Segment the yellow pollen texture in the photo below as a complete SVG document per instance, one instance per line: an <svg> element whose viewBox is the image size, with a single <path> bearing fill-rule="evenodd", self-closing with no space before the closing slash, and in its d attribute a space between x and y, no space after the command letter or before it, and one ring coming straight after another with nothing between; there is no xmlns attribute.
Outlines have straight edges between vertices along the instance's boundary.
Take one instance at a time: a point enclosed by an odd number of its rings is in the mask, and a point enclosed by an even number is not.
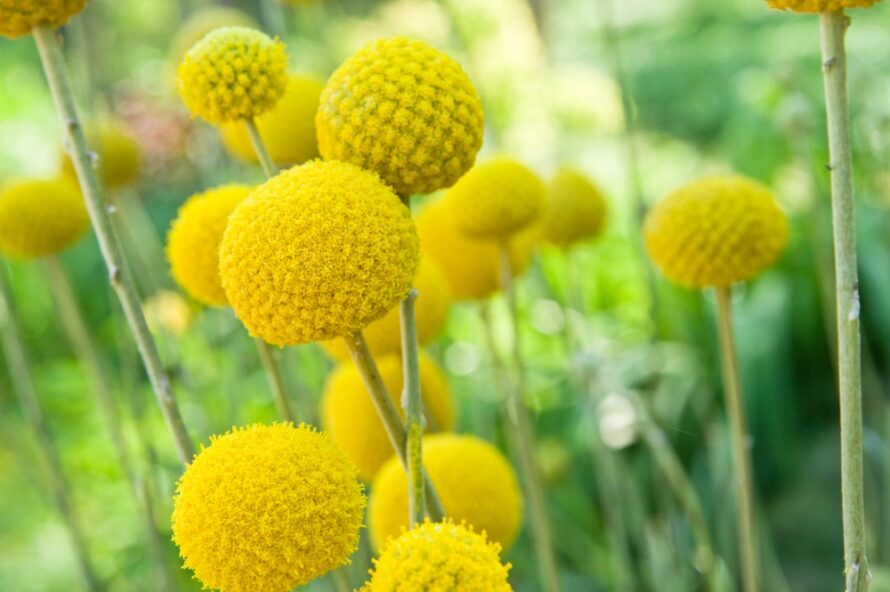
<svg viewBox="0 0 890 592"><path fill-rule="evenodd" d="M838 11L850 8L869 8L881 0L767 0L767 3L770 8L806 13L816 13L832 11Z"/></svg>
<svg viewBox="0 0 890 592"><path fill-rule="evenodd" d="M0 35L10 38L15 38L29 34L36 25L45 25L55 29L65 24L71 17L84 9L87 0L0 0Z"/></svg>

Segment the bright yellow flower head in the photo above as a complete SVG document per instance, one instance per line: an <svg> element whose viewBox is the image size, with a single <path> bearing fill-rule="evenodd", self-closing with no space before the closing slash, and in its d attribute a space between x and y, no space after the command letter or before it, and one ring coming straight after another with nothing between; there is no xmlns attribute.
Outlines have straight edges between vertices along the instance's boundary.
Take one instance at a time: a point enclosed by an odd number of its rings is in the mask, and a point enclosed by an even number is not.
<svg viewBox="0 0 890 592"><path fill-rule="evenodd" d="M229 184L190 197L180 209L169 231L166 251L172 274L177 283L193 298L209 306L226 306L228 302L219 277L219 247L230 215L237 205L245 199L253 188L245 185Z"/></svg>
<svg viewBox="0 0 890 592"><path fill-rule="evenodd" d="M315 114L317 110L323 82L314 78L291 75L286 92L273 109L257 118L257 126L269 152L275 162L281 166L301 164L318 156L315 122ZM219 128L223 143L228 151L245 162L257 163L257 156L243 121L225 123Z"/></svg>
<svg viewBox="0 0 890 592"><path fill-rule="evenodd" d="M475 437L450 434L438 434L425 437L423 444L423 462L440 497L446 514L455 520L465 521L505 548L509 548L517 536L522 518L522 499L515 472L503 454L493 446ZM373 543L379 548L391 537L397 536L408 524L407 476L397 457L392 457L379 471L373 482L369 508L369 532Z"/></svg>
<svg viewBox="0 0 890 592"><path fill-rule="evenodd" d="M375 559L370 581L366 585L362 592L398 592L403 590L424 591L441 591L456 590L480 592L512 592L508 577L510 565L501 564L499 544L487 542L485 534L477 534L471 526L457 525L447 519L440 523L432 523L428 520L390 542L380 558Z"/></svg>
<svg viewBox="0 0 890 592"><path fill-rule="evenodd" d="M348 163L315 161L287 170L257 188L231 215L220 249L220 274L228 300L251 334L275 345L293 345L351 335L384 315L410 291L420 258L417 233L410 212L396 195L373 174Z"/></svg>
<svg viewBox="0 0 890 592"><path fill-rule="evenodd" d="M204 37L213 30L224 27L236 27L260 28L255 20L243 11L232 7L215 5L201 8L192 13L179 27L172 42L171 58L174 64L180 63L187 52Z"/></svg>
<svg viewBox="0 0 890 592"><path fill-rule="evenodd" d="M214 124L253 118L271 110L285 92L288 79L287 73L288 59L283 42L272 39L259 31L244 27L223 27L210 32L188 51L177 72L179 92L192 114L201 117Z"/></svg>
<svg viewBox="0 0 890 592"><path fill-rule="evenodd" d="M341 447L356 465L362 478L371 481L379 469L394 454L390 442L360 375L351 361L343 362L327 379L321 403L321 414L322 426ZM453 427L454 415L451 394L447 379L439 366L425 353L420 354L420 377L428 432L448 431ZM390 354L377 358L378 369L390 395L401 412L401 398L403 386L402 365L399 355Z"/></svg>
<svg viewBox="0 0 890 592"><path fill-rule="evenodd" d="M446 322L452 302L451 293L446 279L436 262L429 258L423 258L415 282L415 288L418 292L418 297L415 303L416 327L419 344L423 346L435 339ZM401 352L401 323L400 306L396 305L382 318L370 324L363 332L371 352L375 355L397 354ZM323 343L324 349L332 356L342 360L349 359L349 353L343 341L339 339Z"/></svg>
<svg viewBox="0 0 890 592"><path fill-rule="evenodd" d="M788 237L788 222L769 189L761 184L741 176L727 176L702 179L675 191L652 209L647 217L644 230L647 247L651 258L668 278L687 287L727 286L753 277L776 260L784 248Z"/></svg>
<svg viewBox="0 0 890 592"><path fill-rule="evenodd" d="M580 172L569 168L561 168L551 181L547 192L548 200L543 228L543 236L546 241L564 248L584 240L598 236L602 231L606 216L607 206L600 190L595 186Z"/></svg>
<svg viewBox="0 0 890 592"><path fill-rule="evenodd" d="M424 255L438 264L446 279L455 298L460 300L473 299L484 299L500 289L499 271L500 259L498 244L492 241L477 240L467 237L456 229L443 201L438 201L425 206L417 216L417 226ZM534 242L525 230L510 241L513 267L518 276L530 263Z"/></svg>
<svg viewBox="0 0 890 592"><path fill-rule="evenodd" d="M139 178L142 157L140 148L135 138L115 123L109 122L103 122L96 127L86 131L89 146L96 154L99 174L104 186L108 189L117 189L133 183ZM77 183L76 172L69 156L63 152L62 157L62 174Z"/></svg>
<svg viewBox="0 0 890 592"><path fill-rule="evenodd" d="M499 240L509 237L530 224L543 212L546 196L546 187L534 173L520 163L508 158L498 158L474 167L447 192L444 201L456 227L467 236L478 239Z"/></svg>
<svg viewBox="0 0 890 592"><path fill-rule="evenodd" d="M320 152L324 158L347 161L376 172L401 195L423 194L451 186L472 166L483 139L483 116L481 102L473 85L458 63L445 54L421 42L398 36L370 43L350 58L332 75L323 92L316 120Z"/></svg>
<svg viewBox="0 0 890 592"><path fill-rule="evenodd" d="M326 435L304 425L276 424L236 428L222 436L212 438L211 445L198 453L178 482L173 514L173 536L185 564L206 587L229 592L288 592L346 564L357 547L365 503L362 486L356 479L355 468Z"/></svg>
<svg viewBox="0 0 890 592"><path fill-rule="evenodd" d="M75 185L64 179L48 180L25 179L9 183L0 190L0 252L13 259L32 259L60 253L78 241L89 228L89 217L81 197Z"/></svg>
<svg viewBox="0 0 890 592"><path fill-rule="evenodd" d="M15 38L29 34L34 27L40 25L46 25L52 28L57 28L65 24L71 17L83 10L87 0L0 0L0 36Z"/></svg>
<svg viewBox="0 0 890 592"><path fill-rule="evenodd" d="M809 13L815 13L844 10L850 8L869 8L881 0L767 0L768 7L776 9L791 10L796 12Z"/></svg>

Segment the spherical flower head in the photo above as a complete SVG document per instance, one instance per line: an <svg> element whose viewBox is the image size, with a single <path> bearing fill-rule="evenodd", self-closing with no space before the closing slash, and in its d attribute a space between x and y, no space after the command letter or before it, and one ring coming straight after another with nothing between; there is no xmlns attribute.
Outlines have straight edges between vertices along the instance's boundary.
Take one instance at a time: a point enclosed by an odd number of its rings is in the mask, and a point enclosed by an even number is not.
<svg viewBox="0 0 890 592"><path fill-rule="evenodd" d="M504 240L530 224L544 211L546 188L542 181L529 169L514 160L501 157L474 167L447 192L444 201L457 229L471 238L493 240Z"/></svg>
<svg viewBox="0 0 890 592"><path fill-rule="evenodd" d="M473 85L459 64L448 56L422 42L394 36L371 43L352 56L334 72L323 91L316 120L320 153L326 158L347 161L376 172L400 195L423 194L451 186L472 166L483 139L483 113L480 99Z"/></svg>
<svg viewBox="0 0 890 592"><path fill-rule="evenodd" d="M201 450L178 482L173 514L173 536L185 564L206 587L229 592L287 592L346 564L357 547L365 503L362 486L356 479L354 467L326 435L304 425L276 424L236 428L222 436L213 438L210 446Z"/></svg>
<svg viewBox="0 0 890 592"><path fill-rule="evenodd" d="M522 499L515 471L503 454L495 447L475 437L450 434L436 434L423 438L423 462L440 497L446 514L453 519L466 522L505 548L509 548L517 536L522 518ZM372 542L379 548L391 537L396 537L408 524L407 478L404 469L396 457L392 457L379 471L373 482L369 508L369 530Z"/></svg>
<svg viewBox="0 0 890 592"><path fill-rule="evenodd" d="M194 116L199 116L214 124L254 118L272 109L285 92L288 79L287 73L288 59L283 43L256 30L244 27L224 27L210 32L188 51L177 72L179 93Z"/></svg>
<svg viewBox="0 0 890 592"><path fill-rule="evenodd" d="M417 218L417 226L425 258L437 262L456 300L483 300L500 289L500 248L496 242L469 238L456 228L443 201L438 201L427 205L421 210ZM509 241L513 268L517 275L528 267L535 242L531 227Z"/></svg>
<svg viewBox="0 0 890 592"><path fill-rule="evenodd" d="M171 56L173 64L180 64L187 51L191 48L210 32L216 29L226 27L235 27L260 28L255 20L243 11L232 7L214 5L199 9L192 13L178 28L171 44Z"/></svg>
<svg viewBox="0 0 890 592"><path fill-rule="evenodd" d="M415 302L415 311L417 335L419 345L426 345L436 338L445 324L452 302L451 292L446 279L436 262L429 258L423 258L415 281L418 297ZM400 307L397 303L383 318L370 324L363 332L367 343L372 353L376 356L401 353L401 320ZM342 361L350 358L349 352L343 341L339 339L323 343L325 350L332 356Z"/></svg>
<svg viewBox="0 0 890 592"><path fill-rule="evenodd" d="M87 0L0 0L0 36L15 38L30 34L33 28L39 25L45 25L54 29L66 24L71 17L84 9Z"/></svg>
<svg viewBox="0 0 890 592"><path fill-rule="evenodd" d="M174 280L194 299L209 306L226 306L228 302L219 275L219 247L230 215L238 204L242 202L253 189L249 186L230 183L190 197L180 209L169 231L166 251Z"/></svg>
<svg viewBox="0 0 890 592"><path fill-rule="evenodd" d="M477 534L471 526L455 524L447 519L440 523L432 523L427 519L424 523L392 540L378 559L375 559L370 581L365 585L364 592L396 592L404 590L427 591L459 590L486 592L511 592L508 577L510 566L501 563L499 545L487 541L485 534Z"/></svg>
<svg viewBox="0 0 890 592"><path fill-rule="evenodd" d="M314 161L282 173L257 188L232 213L220 247L220 274L228 300L251 334L275 345L293 345L351 335L383 316L410 291L420 259L418 237L409 209L376 175L348 163Z"/></svg>
<svg viewBox="0 0 890 592"><path fill-rule="evenodd" d="M80 194L75 185L64 179L49 180L33 179L25 179L9 183L0 190L0 252L13 259L31 259L58 254L77 242L89 228L89 217Z"/></svg>
<svg viewBox="0 0 890 592"><path fill-rule="evenodd" d="M116 123L106 121L93 128L87 130L86 134L89 146L94 151L99 174L105 188L113 190L130 185L138 179L140 172L142 156L140 147L134 137ZM63 152L62 159L62 174L77 183L77 175L69 156Z"/></svg>
<svg viewBox="0 0 890 592"><path fill-rule="evenodd" d="M542 232L545 240L560 247L566 248L582 241L596 237L602 232L605 220L607 207L601 191L580 172L569 168L563 168L558 171L549 184L547 195L547 203Z"/></svg>
<svg viewBox="0 0 890 592"><path fill-rule="evenodd" d="M314 78L291 75L286 92L272 110L258 117L256 122L260 133L273 160L281 166L301 164L318 156L315 122L315 114L318 108L323 82ZM257 163L256 153L244 123L239 121L223 124L219 129L224 146L231 154L248 163Z"/></svg>
<svg viewBox="0 0 890 592"><path fill-rule="evenodd" d="M838 11L850 8L869 8L881 0L767 0L767 3L770 8L805 13L817 13L834 11Z"/></svg>
<svg viewBox="0 0 890 592"><path fill-rule="evenodd" d="M726 176L702 179L679 189L654 207L647 216L644 231L647 248L651 258L668 278L691 289L711 286L726 286L752 278L775 261L784 249L788 236L788 222L769 189L761 184L741 176Z"/></svg>
<svg viewBox="0 0 890 592"><path fill-rule="evenodd" d="M393 454L392 446L362 379L353 362L342 362L327 379L320 406L322 427L345 452L358 468L360 476L367 481L372 480L380 468ZM420 379L428 433L452 430L454 422L454 412L451 393L446 376L439 365L423 351L420 357ZM401 400L403 386L403 370L400 356L393 354L377 357L378 369L390 396L404 419Z"/></svg>

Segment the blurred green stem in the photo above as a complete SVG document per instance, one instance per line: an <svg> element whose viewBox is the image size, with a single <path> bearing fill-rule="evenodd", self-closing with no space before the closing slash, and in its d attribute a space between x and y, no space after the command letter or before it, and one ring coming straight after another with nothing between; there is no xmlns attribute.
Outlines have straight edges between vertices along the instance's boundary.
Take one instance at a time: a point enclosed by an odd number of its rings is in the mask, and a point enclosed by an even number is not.
<svg viewBox="0 0 890 592"><path fill-rule="evenodd" d="M24 414L36 438L39 450L46 464L55 501L67 527L86 586L90 591L97 592L103 589L92 567L84 533L74 513L60 459L54 446L51 433L42 411L37 393L31 378L31 373L24 346L14 314L11 299L3 273L0 273L0 336L5 354L11 382Z"/></svg>
<svg viewBox="0 0 890 592"><path fill-rule="evenodd" d="M407 461L410 527L413 527L423 522L427 514L424 488L422 454L422 441L425 425L419 369L419 350L416 326L415 303L418 296L417 289L413 289L400 305L403 376L404 389L402 404L405 413L407 433L406 451Z"/></svg>
<svg viewBox="0 0 890 592"><path fill-rule="evenodd" d="M353 592L354 588L351 584L348 574L345 567L333 571L331 575L333 587L337 592Z"/></svg>
<svg viewBox="0 0 890 592"><path fill-rule="evenodd" d="M531 417L525 401L524 361L521 348L520 331L513 269L508 242L503 242L500 247L500 263L501 283L509 310L513 334L512 352L517 375L507 406L507 423L512 429L515 446L524 482L529 505L528 513L534 535L534 543L542 587L545 592L557 592L560 588L558 567L554 551L545 495L539 469L534 454L534 436Z"/></svg>
<svg viewBox="0 0 890 592"><path fill-rule="evenodd" d="M731 287L725 286L716 288L718 307L718 317L720 348L727 415L729 419L732 445L734 478L738 492L738 527L740 562L744 592L756 592L759 588L754 509L755 497L752 472L750 441L738 368L737 354L734 341L731 307Z"/></svg>
<svg viewBox="0 0 890 592"><path fill-rule="evenodd" d="M168 376L159 356L156 344L148 328L132 279L127 271L109 216L108 209L78 116L63 56L56 34L51 28L42 25L33 28L33 35L39 51L48 83L63 127L66 142L109 275L109 280L120 301L160 408L175 442L180 461L188 465L194 454L194 446L187 432Z"/></svg>

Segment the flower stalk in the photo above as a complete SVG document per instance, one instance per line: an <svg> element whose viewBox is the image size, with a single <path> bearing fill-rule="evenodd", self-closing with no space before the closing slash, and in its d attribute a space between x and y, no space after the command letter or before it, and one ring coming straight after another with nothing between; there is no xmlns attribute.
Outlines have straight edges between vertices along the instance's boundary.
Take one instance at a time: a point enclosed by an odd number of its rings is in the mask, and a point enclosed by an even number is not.
<svg viewBox="0 0 890 592"><path fill-rule="evenodd" d="M422 439L425 426L419 370L419 350L416 326L415 303L419 293L413 288L400 305L403 377L404 387L402 405L405 412L407 433L406 438L408 482L409 492L409 516L411 528L423 523L427 515L423 477L422 448Z"/></svg>

